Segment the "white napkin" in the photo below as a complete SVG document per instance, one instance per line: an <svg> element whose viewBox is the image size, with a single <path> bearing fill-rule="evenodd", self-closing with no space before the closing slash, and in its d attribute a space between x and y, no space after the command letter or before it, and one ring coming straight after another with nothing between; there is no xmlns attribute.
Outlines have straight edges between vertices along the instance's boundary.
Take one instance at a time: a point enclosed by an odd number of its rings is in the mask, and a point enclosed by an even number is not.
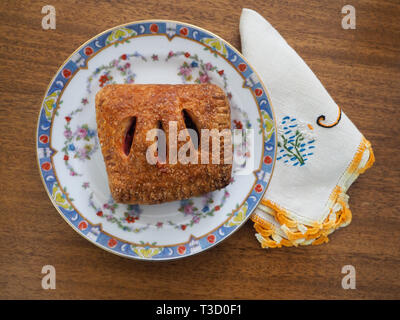
<svg viewBox="0 0 400 320"><path fill-rule="evenodd" d="M243 9L240 21L240 31L243 54L261 77L270 96L276 119L278 137L277 158L271 181L263 200L252 216L257 232L256 237L264 247L275 247L323 243L328 241L328 235L336 229L348 225L351 219L346 191L359 174L372 165L374 158L370 144L341 110L328 93L316 76L297 53L293 50L276 30L258 13L249 9Z"/></svg>

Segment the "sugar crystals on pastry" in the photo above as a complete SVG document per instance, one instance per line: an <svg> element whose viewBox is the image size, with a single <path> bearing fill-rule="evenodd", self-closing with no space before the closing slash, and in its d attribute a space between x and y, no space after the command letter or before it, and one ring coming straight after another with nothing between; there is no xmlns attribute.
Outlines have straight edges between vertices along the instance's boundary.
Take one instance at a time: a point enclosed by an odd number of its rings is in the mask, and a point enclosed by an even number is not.
<svg viewBox="0 0 400 320"><path fill-rule="evenodd" d="M107 171L109 186L115 202L134 204L152 204L189 198L220 189L229 184L231 178L232 164L225 152L230 142L228 135L218 141L219 152L214 155L210 144L209 153L203 152L201 137L202 129L212 130L220 132L230 130L230 109L228 100L223 90L212 84L171 85L151 84L147 85L133 84L113 84L103 88L96 94L96 117L101 148ZM148 141L148 133L153 129L160 129L165 132L166 152L154 153L157 158L156 164L149 161L148 156L157 145L154 141ZM173 136L169 130L176 130L177 132L196 133L199 137L197 146L187 146L188 141L175 141L177 150L168 150L173 141L169 141ZM199 161L180 161L169 157L179 156L179 150L186 154L186 148L191 152L195 149L194 157ZM200 160L209 159L208 164ZM172 122L176 128L169 126ZM193 143L195 139L187 139Z"/></svg>

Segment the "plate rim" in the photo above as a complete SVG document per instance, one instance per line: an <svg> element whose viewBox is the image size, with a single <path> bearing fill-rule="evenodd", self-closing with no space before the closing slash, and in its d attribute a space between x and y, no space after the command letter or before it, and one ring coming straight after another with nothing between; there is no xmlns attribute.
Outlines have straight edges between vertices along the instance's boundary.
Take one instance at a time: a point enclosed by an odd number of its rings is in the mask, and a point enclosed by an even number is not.
<svg viewBox="0 0 400 320"><path fill-rule="evenodd" d="M95 35L77 47L63 62L57 70L48 85L41 101L39 108L35 137L36 159L43 186L51 202L57 211L61 216L71 227L77 233L91 243L104 250L125 258L136 260L153 261L167 261L185 258L191 256L196 255L214 247L228 238L237 231L245 224L252 214L265 194L270 184L275 167L277 154L277 138L276 131L277 125L275 113L269 93L262 80L256 70L235 46L221 37L208 30L190 23L184 22L178 20L162 19L146 19L144 20L137 20L114 26L103 31ZM40 163L39 154L39 128L41 120L41 113L45 99L48 96L49 90L57 77L73 56L87 45L97 38L107 33L117 29L132 25L138 25L145 23L173 23L199 30L206 33L228 45L230 49L248 65L257 78L265 94L272 114L274 129L273 133L274 139L274 151L271 172L267 183L258 200L256 201L252 210L235 228L221 239L196 252L190 252L186 254L173 256L169 257L159 258L135 256L121 253L91 239L68 220L55 202L45 182ZM191 239L201 238L217 230L226 223L224 223L208 233L200 237L196 237L191 234L188 241L185 244L189 243ZM264 135L264 131L262 130L263 149L266 142ZM181 244L175 244L170 246L158 246L163 248L179 246ZM247 200L251 193L251 189L242 204L243 205ZM234 68L236 68L230 60L224 59ZM259 170L262 166L263 156L261 157ZM176 35L167 38L171 41ZM261 116L261 110L257 102L258 109ZM193 39L187 38L187 40L200 42ZM101 224L92 224L95 226L102 225ZM167 35L158 33L155 35ZM256 175L255 169L252 174ZM49 140L49 148L51 149L50 144ZM247 78L242 76L244 80Z"/></svg>

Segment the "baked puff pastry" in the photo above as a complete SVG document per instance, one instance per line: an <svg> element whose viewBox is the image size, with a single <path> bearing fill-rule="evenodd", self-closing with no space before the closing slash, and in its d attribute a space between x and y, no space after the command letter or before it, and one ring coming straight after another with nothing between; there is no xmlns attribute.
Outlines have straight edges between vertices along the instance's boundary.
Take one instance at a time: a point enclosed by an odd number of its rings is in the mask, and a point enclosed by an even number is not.
<svg viewBox="0 0 400 320"><path fill-rule="evenodd" d="M219 152L213 152L212 139L203 141L202 129L216 129L220 132L230 130L230 109L228 100L223 90L216 85L208 84L175 85L153 84L112 84L101 89L96 96L96 116L99 138L108 176L109 185L112 196L116 202L130 204L151 204L184 199L210 192L224 187L230 183L232 167L232 153L225 154L226 145L231 146L230 135L217 140ZM157 159L156 163L149 163L148 152L154 149L156 140L148 141L148 132L153 129L161 129L165 132L166 144L165 159L159 160L157 152L153 152ZM179 160L180 156L186 155L184 147L185 143L192 143L195 150L193 161L186 163ZM197 149L193 138L181 141L174 131L188 133L190 128L200 136ZM204 151L205 141L209 144L208 151ZM170 127L171 121L175 124L175 128Z"/></svg>

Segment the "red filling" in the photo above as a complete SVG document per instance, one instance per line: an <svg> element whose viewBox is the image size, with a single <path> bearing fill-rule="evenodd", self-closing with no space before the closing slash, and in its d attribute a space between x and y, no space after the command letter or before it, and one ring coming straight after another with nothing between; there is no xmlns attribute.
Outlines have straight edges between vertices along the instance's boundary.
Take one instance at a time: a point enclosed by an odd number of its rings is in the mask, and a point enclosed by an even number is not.
<svg viewBox="0 0 400 320"><path fill-rule="evenodd" d="M191 129L195 131L196 134L194 134L194 132L190 132L191 139L195 146L195 147L198 146L200 137L200 133L196 125L188 111L185 109L183 109L182 112L186 128Z"/></svg>
<svg viewBox="0 0 400 320"><path fill-rule="evenodd" d="M136 117L133 117L130 122L130 124L126 132L124 142L123 149L125 154L128 155L129 155L130 151L132 146L133 140L136 124Z"/></svg>

